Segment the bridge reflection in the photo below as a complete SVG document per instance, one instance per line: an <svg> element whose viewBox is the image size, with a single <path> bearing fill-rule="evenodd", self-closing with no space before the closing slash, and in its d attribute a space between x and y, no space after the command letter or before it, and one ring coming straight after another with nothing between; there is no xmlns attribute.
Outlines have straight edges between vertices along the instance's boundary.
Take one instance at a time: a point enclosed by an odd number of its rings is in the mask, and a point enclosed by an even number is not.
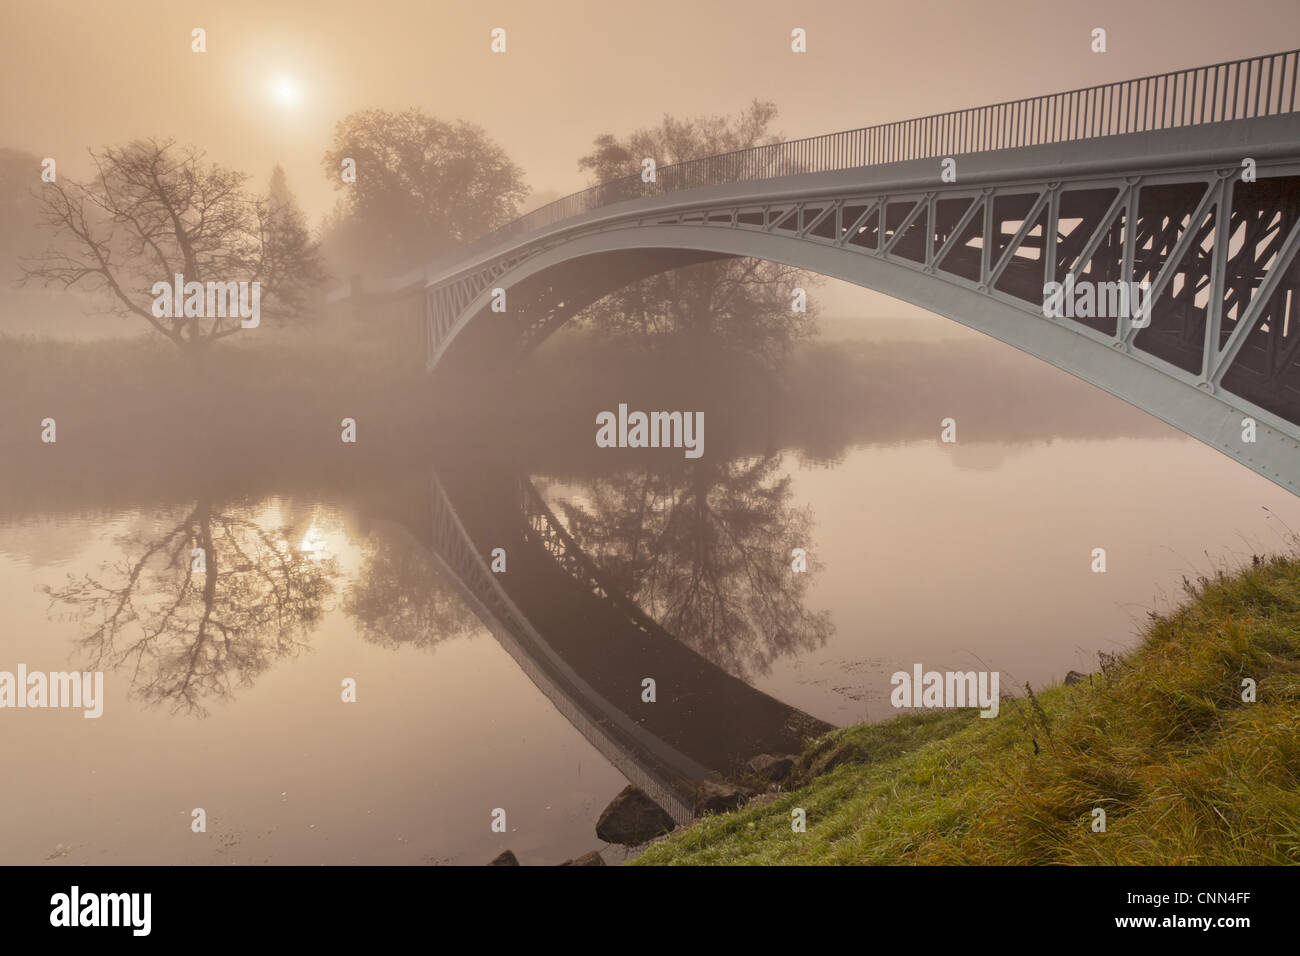
<svg viewBox="0 0 1300 956"><path fill-rule="evenodd" d="M463 597L541 691L610 762L682 824L692 819L700 782L743 775L748 759L761 753L797 753L807 739L832 727L759 691L699 654L653 620L590 559L553 513L527 477L503 467L485 469L476 461L476 469L442 465L430 473L428 522L412 529L446 568ZM491 551L502 547L508 556L505 573L490 570ZM652 704L642 700L643 678L654 678L657 698Z"/></svg>

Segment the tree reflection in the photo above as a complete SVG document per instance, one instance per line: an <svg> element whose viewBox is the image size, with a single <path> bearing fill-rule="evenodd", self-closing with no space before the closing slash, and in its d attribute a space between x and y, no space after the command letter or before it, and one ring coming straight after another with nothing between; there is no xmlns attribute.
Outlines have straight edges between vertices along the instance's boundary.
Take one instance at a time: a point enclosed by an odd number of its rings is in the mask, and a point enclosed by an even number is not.
<svg viewBox="0 0 1300 956"><path fill-rule="evenodd" d="M367 542L363 569L345 593L343 609L358 625L365 640L390 650L407 645L429 650L448 638L473 633L479 626L478 620L469 607L452 592L441 570L426 550L413 540L401 535L373 534Z"/></svg>
<svg viewBox="0 0 1300 956"><path fill-rule="evenodd" d="M791 507L791 478L779 472L783 455L765 455L710 464L691 463L674 472L628 472L584 484L585 502L564 501L560 506L573 535L613 585L622 589L669 632L718 665L742 678L769 673L773 660L822 646L834 630L827 611L813 612L804 605L810 575L791 570L793 548L811 549L812 509Z"/></svg>
<svg viewBox="0 0 1300 956"><path fill-rule="evenodd" d="M169 514L161 532L132 532L117 539L125 558L103 566L98 574L70 578L65 588L45 588L53 606L66 605L93 628L80 641L87 670L130 670L131 695L155 706L167 701L171 711L206 716L205 700L230 698L233 685L248 686L278 659L294 655L306 645L305 637L319 621L338 574L335 559L298 546L288 527L271 528L248 507L220 506L202 498L181 519ZM194 549L202 549L202 564Z"/></svg>

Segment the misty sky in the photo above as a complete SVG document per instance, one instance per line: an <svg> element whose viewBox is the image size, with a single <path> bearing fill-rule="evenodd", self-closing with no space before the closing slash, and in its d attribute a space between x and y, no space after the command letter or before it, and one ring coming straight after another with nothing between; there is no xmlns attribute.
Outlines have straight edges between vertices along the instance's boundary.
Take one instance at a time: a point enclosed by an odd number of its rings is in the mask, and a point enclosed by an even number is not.
<svg viewBox="0 0 1300 956"><path fill-rule="evenodd" d="M278 160L313 223L334 204L334 192L319 163L337 120L353 109L421 107L439 117L472 119L504 146L537 192L572 191L587 185L575 162L600 132L624 133L672 115L739 111L753 96L775 100L781 111L777 127L787 137L805 136L1300 46L1300 3L1290 0L1233 3L1103 0L1069 4L1050 0L916 0L889 4L819 0L678 0L641 4L588 0L497 2L278 0L117 0L113 2L2 0L5 28L0 33L0 144L56 157L72 176L83 172L85 149L152 135L197 142L217 161L251 173L261 187ZM1096 25L1108 29L1109 53L1091 54L1088 35ZM789 35L795 25L808 31L808 53L790 53ZM499 26L507 29L508 53L491 54L489 32ZM190 52L190 30L207 29L207 53Z"/></svg>
<svg viewBox="0 0 1300 956"><path fill-rule="evenodd" d="M535 192L528 206L589 185L575 163L603 131L620 135L658 122L662 117L737 112L755 97L773 100L781 111L775 129L786 138L796 138L1300 47L1300 1L1244 0L1229 10L1210 0L1099 0L1072 4L1054 0L915 0L887 5L856 0L676 0L646 4L585 0L498 2L286 0L83 0L1 1L6 29L0 32L0 145L57 158L61 175L84 176L87 150L151 135L199 144L213 161L250 173L261 190L278 161L313 225L339 198L320 163L339 119L354 109L419 107L443 119L471 119L503 145ZM819 295L827 314L926 316L921 310L845 283L827 282ZM808 53L792 54L789 34L796 25L807 31ZM1091 53L1091 30L1107 29L1108 53ZM507 30L507 53L490 52L492 28ZM207 53L191 52L191 29L206 29Z"/></svg>

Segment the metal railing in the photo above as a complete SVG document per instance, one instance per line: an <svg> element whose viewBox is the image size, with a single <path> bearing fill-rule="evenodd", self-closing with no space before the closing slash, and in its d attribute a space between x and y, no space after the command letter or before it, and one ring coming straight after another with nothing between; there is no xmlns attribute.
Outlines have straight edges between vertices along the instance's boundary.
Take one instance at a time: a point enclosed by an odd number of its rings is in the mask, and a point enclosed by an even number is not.
<svg viewBox="0 0 1300 956"><path fill-rule="evenodd" d="M540 207L500 227L457 251L459 257L513 236L528 233L613 202L704 186L765 179L786 175L835 171L879 164L1045 144L1282 114L1296 111L1299 49L1058 93L744 149L659 167L655 182L643 183L639 173L594 186Z"/></svg>

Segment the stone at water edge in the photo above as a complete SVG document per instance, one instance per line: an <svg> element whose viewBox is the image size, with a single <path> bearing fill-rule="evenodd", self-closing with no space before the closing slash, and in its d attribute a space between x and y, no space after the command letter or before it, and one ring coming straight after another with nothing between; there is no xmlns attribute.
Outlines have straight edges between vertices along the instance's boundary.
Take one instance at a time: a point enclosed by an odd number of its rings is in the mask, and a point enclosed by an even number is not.
<svg viewBox="0 0 1300 956"><path fill-rule="evenodd" d="M701 783L698 791L694 810L697 815L726 812L737 809L748 798L748 792L728 783L706 780Z"/></svg>
<svg viewBox="0 0 1300 956"><path fill-rule="evenodd" d="M1073 670L1069 670L1066 675L1063 682L1065 686L1071 686L1075 684L1080 683L1087 679L1087 675L1078 672Z"/></svg>
<svg viewBox="0 0 1300 956"><path fill-rule="evenodd" d="M602 840L623 845L634 845L645 842L672 830L676 825L672 818L642 791L633 785L627 785L602 812L596 826L596 835Z"/></svg>
<svg viewBox="0 0 1300 956"><path fill-rule="evenodd" d="M607 865L603 859L597 851L592 851L576 858L565 861L558 866L605 866Z"/></svg>
<svg viewBox="0 0 1300 956"><path fill-rule="evenodd" d="M520 866L518 861L513 852L509 850L505 850L488 864L490 866Z"/></svg>
<svg viewBox="0 0 1300 956"><path fill-rule="evenodd" d="M769 782L779 782L788 777L795 765L797 757L793 755L783 755L761 754L750 759L747 764L753 772L762 779Z"/></svg>

